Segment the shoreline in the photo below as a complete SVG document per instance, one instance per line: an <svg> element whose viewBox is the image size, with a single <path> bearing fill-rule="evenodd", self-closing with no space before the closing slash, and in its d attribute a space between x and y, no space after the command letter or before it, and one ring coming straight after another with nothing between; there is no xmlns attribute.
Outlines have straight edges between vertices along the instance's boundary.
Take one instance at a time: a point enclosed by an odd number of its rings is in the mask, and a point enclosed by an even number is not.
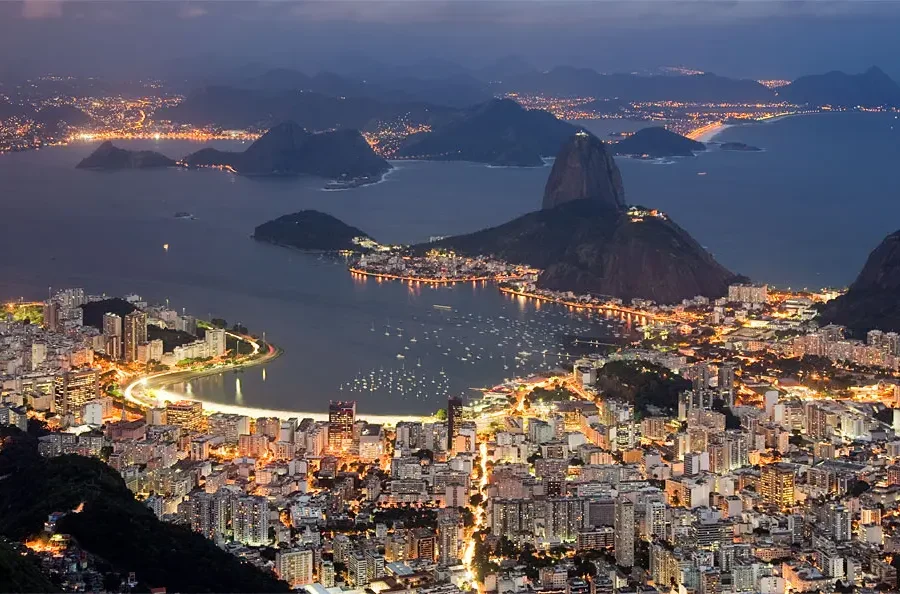
<svg viewBox="0 0 900 594"><path fill-rule="evenodd" d="M312 418L317 421L328 421L329 413L290 410L248 406L237 404L225 404L172 392L166 389L174 384L188 382L195 379L226 373L266 364L279 357L284 351L268 343L269 352L261 357L222 368L193 370L172 370L134 380L122 391L125 402L136 406L143 410L155 404L161 404L166 402L189 401L202 403L205 414L219 413L244 415L255 418L262 417L293 418ZM397 422L406 421L420 422L429 419L431 415L373 414L367 414L358 418L378 424L396 425ZM259 345L258 341L250 344Z"/></svg>

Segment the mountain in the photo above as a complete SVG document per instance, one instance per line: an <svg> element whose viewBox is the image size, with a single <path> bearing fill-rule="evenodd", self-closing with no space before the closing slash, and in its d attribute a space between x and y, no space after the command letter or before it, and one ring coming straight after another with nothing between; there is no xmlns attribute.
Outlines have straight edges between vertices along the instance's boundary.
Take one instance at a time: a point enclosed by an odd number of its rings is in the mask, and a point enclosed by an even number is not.
<svg viewBox="0 0 900 594"><path fill-rule="evenodd" d="M686 232L664 214L638 207L626 209L620 173L599 140L581 132L565 145L556 160L545 190L544 208L499 226L467 235L448 238L416 249L444 247L466 254L489 254L510 262L525 263L542 269L537 286L548 289L615 296L623 299L646 298L661 303L672 303L698 295L717 297L725 294L735 275L722 266Z"/></svg>
<svg viewBox="0 0 900 594"><path fill-rule="evenodd" d="M632 101L659 101L663 100L692 102L763 101L775 99L775 92L753 80L727 78L710 73L695 75L676 76L666 75L649 76L626 73L602 74L592 69L563 66L544 72L532 72L504 79L503 90L513 91L589 97L599 99L618 99Z"/></svg>
<svg viewBox="0 0 900 594"><path fill-rule="evenodd" d="M292 214L285 215L256 227L253 235L253 239L287 247L292 247L303 250L320 251L360 250L359 246L351 240L355 238L370 238L366 233L357 228L347 225L333 216L314 210L305 210Z"/></svg>
<svg viewBox="0 0 900 594"><path fill-rule="evenodd" d="M872 329L880 329L884 331L900 332L900 301L897 296L900 292L900 231L896 231L885 238L880 245L871 252L861 272L845 294L827 303L821 315L823 323L833 323L846 326L855 334L859 336Z"/></svg>
<svg viewBox="0 0 900 594"><path fill-rule="evenodd" d="M20 541L40 533L49 514L56 512L69 512L57 522L57 530L72 537L79 547L103 560L105 565L122 576L134 571L141 591L161 586L172 592L288 592L287 584L220 549L211 541L185 527L161 522L148 507L136 500L119 474L100 460L74 455L44 458L38 454L36 439L15 429L0 427L3 446L0 453L0 502L0 534L10 539ZM84 504L79 512L71 511L80 505Z"/></svg>
<svg viewBox="0 0 900 594"><path fill-rule="evenodd" d="M793 103L820 106L827 105L848 107L863 106L867 107L882 106L900 106L900 86L879 68L872 67L861 74L849 74L839 71L833 71L823 74L800 77L789 85L779 88L778 93L780 97Z"/></svg>
<svg viewBox="0 0 900 594"><path fill-rule="evenodd" d="M579 132L569 138L559 151L546 184L542 205L543 209L550 209L569 201L586 199L606 205L616 210L622 210L625 205L624 189L620 172L612 157L606 150L604 143L594 136L583 132Z"/></svg>
<svg viewBox="0 0 900 594"><path fill-rule="evenodd" d="M82 169L104 170L137 169L168 167L176 165L175 161L157 152L151 151L135 151L123 149L114 146L110 141L104 142L87 157L80 161L76 167Z"/></svg>
<svg viewBox="0 0 900 594"><path fill-rule="evenodd" d="M406 140L399 150L400 156L439 160L456 160L480 162L495 165L528 166L543 166L542 156L554 154L562 142L576 131L575 127L542 110L527 110L511 99L494 99L463 111L431 131L413 135Z"/></svg>
<svg viewBox="0 0 900 594"><path fill-rule="evenodd" d="M613 145L612 150L618 155L661 157L684 156L693 156L695 151L706 151L706 146L702 143L685 137L661 127L648 127L640 130Z"/></svg>
<svg viewBox="0 0 900 594"><path fill-rule="evenodd" d="M290 80L284 84L289 88L279 88L277 81L255 83L269 88L244 88L224 86L210 86L193 92L177 106L158 110L154 115L155 119L200 126L216 126L228 129L268 128L282 121L292 121L309 130L326 130L338 128L368 129L380 120L388 121L403 117L414 123L427 123L433 117L454 112L451 108L410 100L408 95L402 94L386 99L378 99L371 96L351 96L348 89L342 89L338 97L324 93L292 88Z"/></svg>
<svg viewBox="0 0 900 594"><path fill-rule="evenodd" d="M286 175L306 174L330 178L341 178L378 177L392 167L375 153L357 130L340 130L315 134L307 131L294 122L288 121L274 126L242 153L221 151L207 147L182 159L188 166L228 166L240 174L251 176Z"/></svg>

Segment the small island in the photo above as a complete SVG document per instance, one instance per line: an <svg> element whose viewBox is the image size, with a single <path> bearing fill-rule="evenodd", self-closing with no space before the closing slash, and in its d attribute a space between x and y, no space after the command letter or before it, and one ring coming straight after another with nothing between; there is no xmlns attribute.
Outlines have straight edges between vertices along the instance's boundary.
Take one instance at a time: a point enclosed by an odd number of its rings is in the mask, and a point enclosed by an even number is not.
<svg viewBox="0 0 900 594"><path fill-rule="evenodd" d="M252 236L255 240L306 251L327 252L349 251L356 252L367 252L376 248L378 244L368 235L360 229L351 226L328 214L313 210L304 210L296 213L285 215L256 227Z"/></svg>
<svg viewBox="0 0 900 594"><path fill-rule="evenodd" d="M657 158L681 156L686 157L694 156L694 153L707 150L705 144L685 137L661 127L648 127L640 130L613 145L612 150L615 155L625 156Z"/></svg>
<svg viewBox="0 0 900 594"><path fill-rule="evenodd" d="M176 166L176 161L154 151L134 151L120 148L113 145L110 141L104 142L87 157L76 165L76 169L107 170L140 169L158 168Z"/></svg>
<svg viewBox="0 0 900 594"><path fill-rule="evenodd" d="M739 142L725 142L719 145L720 150L729 151L757 152L763 151L758 147Z"/></svg>

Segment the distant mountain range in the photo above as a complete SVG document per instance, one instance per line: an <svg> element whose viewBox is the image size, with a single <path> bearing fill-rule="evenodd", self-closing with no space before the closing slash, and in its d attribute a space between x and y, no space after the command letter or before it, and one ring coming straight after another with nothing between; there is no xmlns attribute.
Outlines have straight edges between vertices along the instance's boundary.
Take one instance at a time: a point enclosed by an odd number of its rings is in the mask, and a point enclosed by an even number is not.
<svg viewBox="0 0 900 594"><path fill-rule="evenodd" d="M230 152L209 148L203 149L185 157L182 161L189 166L229 166L239 174L252 176L289 175L307 174L334 179L345 178L376 177L388 171L392 166L375 153L358 131L348 129L313 134L308 132L296 123L289 121L275 125L243 152Z"/></svg>
<svg viewBox="0 0 900 594"><path fill-rule="evenodd" d="M872 67L861 74L849 74L839 71L832 71L824 74L803 76L784 87L778 89L778 96L793 103L821 106L827 105L849 107L900 106L900 86L879 68Z"/></svg>
<svg viewBox="0 0 900 594"><path fill-rule="evenodd" d="M155 151L133 151L115 147L111 141L104 142L87 157L80 161L75 167L81 169L106 170L158 168L174 166L177 162Z"/></svg>
<svg viewBox="0 0 900 594"><path fill-rule="evenodd" d="M863 336L868 330L875 329L886 331L900 332L900 249L900 231L896 231L888 236L872 251L855 281L851 284L847 293L827 303L822 312L821 316L823 323L833 323L847 326L856 336Z"/></svg>
<svg viewBox="0 0 900 594"><path fill-rule="evenodd" d="M703 143L690 139L661 127L649 127L640 130L616 143L612 147L613 152L617 155L660 157L685 156L693 156L695 152L705 151L707 147Z"/></svg>
<svg viewBox="0 0 900 594"><path fill-rule="evenodd" d="M546 186L543 208L496 227L461 236L452 237L417 248L445 247L466 254L489 254L510 262L525 263L543 269L537 283L541 288L613 296L625 299L644 298L663 303L672 303L698 295L717 297L725 294L728 284L737 277L721 265L686 232L663 214L640 207L626 208L620 173L601 141L585 133L579 133L571 138L558 155Z"/></svg>
<svg viewBox="0 0 900 594"><path fill-rule="evenodd" d="M415 122L427 123L434 117L453 112L454 108L421 103L386 101L365 95L335 96L318 92L299 92L292 90L253 89L217 86L211 86L193 92L179 105L157 111L153 118L184 124L203 126L212 125L228 129L267 128L283 121L292 121L309 130L325 130L339 128L366 130L380 120L391 120L403 116Z"/></svg>
<svg viewBox="0 0 900 594"><path fill-rule="evenodd" d="M510 166L540 166L544 164L541 157L554 155L564 141L578 129L543 110L527 110L511 99L495 99L459 113L445 123L436 127L430 132L419 133L409 137L399 151L400 156L440 160L460 160Z"/></svg>
<svg viewBox="0 0 900 594"><path fill-rule="evenodd" d="M512 77L503 81L502 89L510 91L593 97L597 99L615 99L633 101L657 101L664 100L698 102L703 101L748 101L767 100L774 97L774 92L754 80L733 79L712 74L684 76L651 76L632 74L602 74L592 69L563 66L544 72L531 72Z"/></svg>

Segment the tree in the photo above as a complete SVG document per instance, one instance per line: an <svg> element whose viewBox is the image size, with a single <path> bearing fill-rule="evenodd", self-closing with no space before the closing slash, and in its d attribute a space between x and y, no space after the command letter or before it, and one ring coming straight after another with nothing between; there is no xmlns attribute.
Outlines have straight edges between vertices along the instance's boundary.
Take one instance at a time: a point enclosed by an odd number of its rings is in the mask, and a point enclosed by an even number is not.
<svg viewBox="0 0 900 594"><path fill-rule="evenodd" d="M437 419L441 421L446 421L448 417L446 409L442 408L440 408L434 413L434 417Z"/></svg>

